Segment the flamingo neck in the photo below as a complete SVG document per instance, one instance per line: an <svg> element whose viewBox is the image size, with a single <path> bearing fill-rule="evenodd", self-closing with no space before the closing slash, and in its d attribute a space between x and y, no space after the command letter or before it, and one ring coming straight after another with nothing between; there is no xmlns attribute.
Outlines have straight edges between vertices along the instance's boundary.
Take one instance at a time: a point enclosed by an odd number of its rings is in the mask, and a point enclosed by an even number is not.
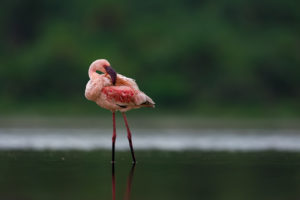
<svg viewBox="0 0 300 200"><path fill-rule="evenodd" d="M107 73L105 69L104 68L105 65L108 66L110 65L107 60L103 59L99 59L95 61L91 64L88 72L90 79L100 76L99 75L96 71L101 71L103 73Z"/></svg>
<svg viewBox="0 0 300 200"><path fill-rule="evenodd" d="M100 75L96 72L97 70L97 66L95 65L91 65L89 69L88 74L90 79L94 79L96 77Z"/></svg>
<svg viewBox="0 0 300 200"><path fill-rule="evenodd" d="M96 70L93 65L91 66L90 67L88 73L90 79L92 79L93 78L95 73L96 73Z"/></svg>

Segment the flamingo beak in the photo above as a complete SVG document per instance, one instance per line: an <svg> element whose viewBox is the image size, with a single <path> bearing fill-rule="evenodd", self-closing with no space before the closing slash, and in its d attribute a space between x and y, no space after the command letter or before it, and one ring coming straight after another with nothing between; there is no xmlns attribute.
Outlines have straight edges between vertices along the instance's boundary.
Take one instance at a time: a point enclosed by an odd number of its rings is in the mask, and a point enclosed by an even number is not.
<svg viewBox="0 0 300 200"><path fill-rule="evenodd" d="M105 68L106 72L110 75L113 85L117 84L116 83L117 78L117 74L114 69L110 66L106 66Z"/></svg>

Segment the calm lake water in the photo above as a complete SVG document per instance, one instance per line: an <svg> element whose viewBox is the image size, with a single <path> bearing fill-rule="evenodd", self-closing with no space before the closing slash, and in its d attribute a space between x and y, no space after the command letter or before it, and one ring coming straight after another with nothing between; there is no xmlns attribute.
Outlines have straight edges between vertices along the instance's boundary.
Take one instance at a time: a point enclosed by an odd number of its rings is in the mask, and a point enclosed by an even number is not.
<svg viewBox="0 0 300 200"><path fill-rule="evenodd" d="M300 199L300 154L288 152L225 152L191 151L180 152L158 151L137 151L135 155L139 158L130 181L130 173L132 166L129 152L117 152L115 168L115 183L116 199L149 200L156 199L160 200L199 199L251 199L275 200ZM81 200L112 199L112 165L110 161L111 152L103 150L97 151L1 151L0 156L0 199L11 200L54 200Z"/></svg>
<svg viewBox="0 0 300 200"><path fill-rule="evenodd" d="M188 129L168 128L133 128L133 141L138 162L133 169L125 129L117 130L116 157L117 162L114 166L110 163L111 155L111 128L106 128L30 127L11 127L3 125L0 130L0 199L9 200L83 200L113 199L113 195L118 199L145 200L177 200L219 199L238 200L242 199L285 200L300 199L300 129L266 129L240 128L230 129L192 128Z"/></svg>

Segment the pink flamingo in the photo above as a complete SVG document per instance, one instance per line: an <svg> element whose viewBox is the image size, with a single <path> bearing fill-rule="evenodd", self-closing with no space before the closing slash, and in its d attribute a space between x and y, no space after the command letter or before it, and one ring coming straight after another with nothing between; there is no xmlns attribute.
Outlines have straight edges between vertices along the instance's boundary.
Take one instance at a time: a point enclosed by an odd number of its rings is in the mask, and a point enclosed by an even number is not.
<svg viewBox="0 0 300 200"><path fill-rule="evenodd" d="M130 129L129 128L125 112L134 108L147 107L154 107L155 104L152 99L145 94L141 91L139 89L135 81L132 79L116 73L107 60L103 59L98 59L91 64L89 68L88 74L90 79L86 86L85 97L89 100L96 102L99 106L112 111L113 125L112 148L112 162L116 161L115 160L115 147L116 135L115 112L119 111L122 113L127 130L127 135L131 152L133 163L136 163L132 142ZM98 74L97 71L104 73L102 74Z"/></svg>

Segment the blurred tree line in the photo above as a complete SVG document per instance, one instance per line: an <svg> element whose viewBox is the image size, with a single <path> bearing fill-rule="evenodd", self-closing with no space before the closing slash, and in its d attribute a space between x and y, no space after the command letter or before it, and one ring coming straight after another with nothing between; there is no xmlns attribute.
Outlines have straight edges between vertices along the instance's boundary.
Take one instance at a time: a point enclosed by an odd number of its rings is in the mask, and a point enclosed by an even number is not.
<svg viewBox="0 0 300 200"><path fill-rule="evenodd" d="M78 1L65 1L14 0L2 2L0 10L1 38L0 53L0 93L2 105L16 105L28 102L42 102L49 103L78 102L77 106L84 106L86 102L83 95L88 76L87 71L90 63L97 58L107 58L119 73L135 78L141 89L151 96L160 107L173 108L189 108L208 103L224 104L297 105L300 99L300 14L299 10L300 2L291 0L283 1L254 0L250 2L241 0L206 1L186 0L162 1L158 0L148 1L131 0L118 2L106 0Z"/></svg>

